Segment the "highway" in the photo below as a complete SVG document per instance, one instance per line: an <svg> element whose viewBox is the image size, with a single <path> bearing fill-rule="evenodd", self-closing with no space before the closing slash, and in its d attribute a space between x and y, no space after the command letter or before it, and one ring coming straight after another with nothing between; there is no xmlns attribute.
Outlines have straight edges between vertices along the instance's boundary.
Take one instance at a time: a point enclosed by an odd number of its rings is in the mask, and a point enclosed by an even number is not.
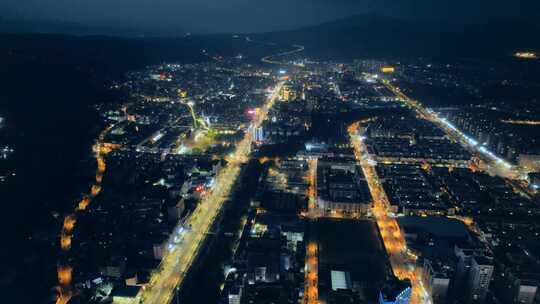
<svg viewBox="0 0 540 304"><path fill-rule="evenodd" d="M170 242L167 250L159 266L151 278L148 286L142 290L138 297L139 303L164 304L170 303L173 298L176 289L180 287L185 277L205 240L208 233L226 201L241 170L241 166L249 157L253 140L251 132L247 131L242 140L238 143L234 152L228 158L228 163L217 175L215 184L209 192L204 194L198 206L185 223L179 223L171 236L171 240L177 239L181 241ZM275 102L284 83L283 81L277 84L271 95L266 101L259 114L252 122L250 128L259 127L265 119L270 109Z"/></svg>
<svg viewBox="0 0 540 304"><path fill-rule="evenodd" d="M377 175L374 163L371 159L363 140L363 135L360 131L360 124L366 121L362 121L351 125L348 129L349 134L356 158L359 163L364 174L373 200L373 204L372 213L376 221L378 227L386 250L389 256L390 262L394 275L400 279L410 279L412 288L411 304L424 303L428 304L432 303L431 298L425 289L422 281L420 271L416 266L416 257L412 255L408 252L405 239L396 220L389 215L390 202Z"/></svg>
<svg viewBox="0 0 540 304"><path fill-rule="evenodd" d="M507 178L506 182L517 191L531 198L537 194L537 190L530 188L527 179L528 171L523 168L513 165L496 155L474 139L469 137L447 120L438 116L435 112L422 106L419 102L412 99L407 96L397 87L393 85L388 81L383 79L382 84L396 95L398 99L417 112L423 118L432 122L444 131L451 140L460 144L468 151L480 157L480 169L492 174ZM533 124L537 123L534 121L517 121L509 120L504 123Z"/></svg>
<svg viewBox="0 0 540 304"><path fill-rule="evenodd" d="M526 177L526 173L501 158L497 156L475 140L466 135L445 119L440 117L434 112L426 108L417 101L410 98L406 95L397 87L392 84L387 80L382 79L381 81L383 85L396 95L398 99L414 110L423 118L432 122L441 128L448 136L452 140L461 144L467 150L480 156L485 163L487 171L489 171L500 176L512 179L522 179Z"/></svg>

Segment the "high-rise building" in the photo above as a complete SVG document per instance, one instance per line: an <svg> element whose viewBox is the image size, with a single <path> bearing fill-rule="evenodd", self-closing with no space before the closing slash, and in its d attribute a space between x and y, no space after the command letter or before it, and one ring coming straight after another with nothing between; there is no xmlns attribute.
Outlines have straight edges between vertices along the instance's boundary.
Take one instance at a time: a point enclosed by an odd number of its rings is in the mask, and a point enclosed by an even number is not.
<svg viewBox="0 0 540 304"><path fill-rule="evenodd" d="M424 280L426 284L426 288L431 295L435 303L441 304L446 303L450 281L449 267L441 263L437 263L437 261L431 261L427 258L424 260L423 273Z"/></svg>
<svg viewBox="0 0 540 304"><path fill-rule="evenodd" d="M286 85L284 86L283 86L280 92L280 99L283 101L289 101L290 99L290 87Z"/></svg>
<svg viewBox="0 0 540 304"><path fill-rule="evenodd" d="M499 264L498 279L499 284L497 290L499 299L504 303L513 304L531 304L535 303L536 295L538 291L539 282L538 275L533 273L528 273L518 268L520 267L507 267Z"/></svg>
<svg viewBox="0 0 540 304"><path fill-rule="evenodd" d="M493 259L485 255L485 251L481 248L472 248L464 249L456 247L455 251L458 261L455 278L454 291L455 296L465 303L484 303L489 289L494 269Z"/></svg>
<svg viewBox="0 0 540 304"><path fill-rule="evenodd" d="M253 128L251 128L251 131L253 139L256 142L260 142L264 141L264 130L262 126L261 127Z"/></svg>
<svg viewBox="0 0 540 304"><path fill-rule="evenodd" d="M284 102L296 100L298 98L303 98L302 94L303 95L300 89L297 85L293 84L287 84L282 87L282 88L280 92L280 96L279 97L281 101L286 101Z"/></svg>
<svg viewBox="0 0 540 304"><path fill-rule="evenodd" d="M468 303L484 303L490 284L493 273L494 268L492 259L482 256L474 256L471 260L471 267L469 273L469 278L468 282L469 288Z"/></svg>

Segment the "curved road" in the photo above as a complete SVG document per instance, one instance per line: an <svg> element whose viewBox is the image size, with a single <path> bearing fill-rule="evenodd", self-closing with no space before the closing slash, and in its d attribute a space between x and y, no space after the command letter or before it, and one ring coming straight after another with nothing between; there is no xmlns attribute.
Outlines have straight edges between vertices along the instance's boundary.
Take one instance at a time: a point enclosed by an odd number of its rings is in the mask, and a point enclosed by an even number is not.
<svg viewBox="0 0 540 304"><path fill-rule="evenodd" d="M301 45L294 45L292 46L296 48L293 50L284 52L276 54L266 56L261 59L261 61L266 63L273 64L287 64L286 62L278 61L271 59L274 57L279 57L288 55L303 51L304 51L305 47Z"/></svg>
<svg viewBox="0 0 540 304"><path fill-rule="evenodd" d="M105 136L114 126L113 124L102 131L98 137L96 144L93 147L97 164L95 180L94 184L92 185L88 194L84 195L75 208L74 212L65 216L60 236L60 247L63 252L70 252L73 233L77 220L77 213L84 212L92 201L101 191L101 187L103 176L106 170L105 155L115 149L121 148L119 145L104 143ZM60 263L57 267L57 273L59 285L57 288L57 295L56 304L66 304L71 300L73 293L71 284L72 280L72 266L64 263Z"/></svg>

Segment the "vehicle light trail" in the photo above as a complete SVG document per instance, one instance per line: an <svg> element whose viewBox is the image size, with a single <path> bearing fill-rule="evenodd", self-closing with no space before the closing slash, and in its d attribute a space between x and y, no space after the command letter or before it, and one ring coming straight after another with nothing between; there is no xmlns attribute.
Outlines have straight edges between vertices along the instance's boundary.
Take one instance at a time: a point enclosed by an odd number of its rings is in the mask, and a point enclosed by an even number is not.
<svg viewBox="0 0 540 304"><path fill-rule="evenodd" d="M424 288L420 273L416 266L415 256L409 255L405 239L396 220L390 216L388 212L390 203L376 172L374 164L370 162L370 158L363 140L363 136L359 133L360 124L370 120L353 123L348 129L349 134L356 158L359 163L364 174L373 200L373 205L372 212L374 216L378 227L386 250L389 256L390 262L394 275L400 279L407 279L411 281L412 289L411 304L426 303L432 303L430 296Z"/></svg>
<svg viewBox="0 0 540 304"><path fill-rule="evenodd" d="M179 223L175 230L182 227L188 227L188 232L184 234L181 243L172 246L165 254L159 266L150 279L149 285L139 293L136 300L141 303L156 304L167 304L171 302L175 292L181 285L185 277L205 240L207 235L227 198L241 170L241 166L249 157L253 140L252 135L248 130L243 138L237 145L235 150L228 158L228 163L216 176L215 183L211 190L201 198L200 202L191 216L183 223ZM255 128L260 126L267 116L268 112L275 102L284 83L282 80L276 86L262 108L259 115L253 121L250 128Z"/></svg>
<svg viewBox="0 0 540 304"><path fill-rule="evenodd" d="M60 235L60 247L63 252L69 252L72 244L73 232L77 222L77 212L82 212L86 210L93 198L99 194L101 190L101 185L106 168L105 156L113 150L121 147L118 145L103 142L106 134L114 127L110 126L101 132L96 143L93 147L97 166L94 184L90 187L90 193L84 196L78 203L73 213L65 215L62 228ZM72 266L61 263L57 268L57 272L58 282L56 304L64 304L69 303L73 295L72 286L71 287L73 270Z"/></svg>

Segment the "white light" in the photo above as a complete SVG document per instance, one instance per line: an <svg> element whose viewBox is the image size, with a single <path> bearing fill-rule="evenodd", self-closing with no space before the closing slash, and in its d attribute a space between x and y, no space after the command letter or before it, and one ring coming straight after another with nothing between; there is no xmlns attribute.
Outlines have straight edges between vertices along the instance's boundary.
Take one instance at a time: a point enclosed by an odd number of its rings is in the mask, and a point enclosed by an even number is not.
<svg viewBox="0 0 540 304"><path fill-rule="evenodd" d="M155 142L162 138L165 135L160 132L157 133L157 134L152 137L152 141Z"/></svg>

